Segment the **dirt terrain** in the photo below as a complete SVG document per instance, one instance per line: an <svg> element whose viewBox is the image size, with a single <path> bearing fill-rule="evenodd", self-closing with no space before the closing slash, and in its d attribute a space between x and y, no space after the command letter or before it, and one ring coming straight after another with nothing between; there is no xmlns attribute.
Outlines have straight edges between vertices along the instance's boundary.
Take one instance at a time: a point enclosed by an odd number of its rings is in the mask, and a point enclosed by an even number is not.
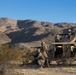
<svg viewBox="0 0 76 75"><path fill-rule="evenodd" d="M5 75L76 75L76 66L59 66L53 65L55 66L51 66L48 68L40 68L34 65L30 66L26 68L27 67L23 67L19 68L21 67L17 68L18 67L15 68L7 69L5 73Z"/></svg>
<svg viewBox="0 0 76 75"><path fill-rule="evenodd" d="M40 69L42 68L38 69L12 69L14 70L10 69L9 68L8 73L5 74L7 75L76 75L76 69L74 68L48 68Z"/></svg>

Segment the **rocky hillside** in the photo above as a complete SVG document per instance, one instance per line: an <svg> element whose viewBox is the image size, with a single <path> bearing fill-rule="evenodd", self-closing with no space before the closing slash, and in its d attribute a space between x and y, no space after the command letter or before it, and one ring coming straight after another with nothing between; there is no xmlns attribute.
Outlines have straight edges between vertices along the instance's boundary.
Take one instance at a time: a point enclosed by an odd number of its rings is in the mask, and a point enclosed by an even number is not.
<svg viewBox="0 0 76 75"><path fill-rule="evenodd" d="M11 42L11 40L8 36L1 32L0 33L0 44L4 44L10 42Z"/></svg>
<svg viewBox="0 0 76 75"><path fill-rule="evenodd" d="M15 20L8 18L0 18L0 32L5 35L1 36L1 34L0 35L1 37L0 38L1 41L0 41L1 43L2 41L6 40L8 40L6 41L14 44L18 44L28 47L35 46L39 46L40 45L40 41L44 40L47 44L51 44L52 41L53 43L56 34L61 33L63 30L63 32L67 32L68 28L75 29L76 28L76 24L72 23L57 23L53 24L55 23L44 22L40 22L33 20ZM3 38L4 37L6 38Z"/></svg>

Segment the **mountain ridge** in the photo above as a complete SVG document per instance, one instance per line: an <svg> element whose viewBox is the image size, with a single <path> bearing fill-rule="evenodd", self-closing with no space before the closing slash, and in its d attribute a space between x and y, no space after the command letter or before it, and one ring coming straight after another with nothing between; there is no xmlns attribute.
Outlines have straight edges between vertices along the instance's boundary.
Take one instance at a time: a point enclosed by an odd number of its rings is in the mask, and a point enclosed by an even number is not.
<svg viewBox="0 0 76 75"><path fill-rule="evenodd" d="M63 32L67 32L67 31L69 28L73 30L75 30L76 28L76 24L74 23L69 23L65 22L57 23L43 22L38 21L34 20L16 20L9 18L0 18L0 32L7 36L10 40L11 39L10 43L13 44L21 44L25 46L30 46L28 47L33 46L37 46L41 44L39 43L43 40L44 41L49 45L53 42L54 42L55 35Z"/></svg>

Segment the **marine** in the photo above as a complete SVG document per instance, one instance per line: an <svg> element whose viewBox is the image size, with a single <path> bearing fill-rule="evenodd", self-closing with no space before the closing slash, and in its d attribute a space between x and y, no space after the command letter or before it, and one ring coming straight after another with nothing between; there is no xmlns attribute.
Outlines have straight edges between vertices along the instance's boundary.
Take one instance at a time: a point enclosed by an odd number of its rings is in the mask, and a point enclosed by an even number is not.
<svg viewBox="0 0 76 75"><path fill-rule="evenodd" d="M48 54L48 48L46 44L44 44L46 43L42 41L41 44L41 52L45 59L45 64L48 68L49 67Z"/></svg>
<svg viewBox="0 0 76 75"><path fill-rule="evenodd" d="M34 55L34 57L37 62L39 66L40 64L40 67L43 67L48 66L49 68L48 57L48 48L46 44L45 45L45 41L44 43L42 40L41 45L40 47L34 47L32 48L37 48L37 53L35 57Z"/></svg>
<svg viewBox="0 0 76 75"><path fill-rule="evenodd" d="M38 55L37 59L39 59L37 61L41 68L44 67L45 59L45 58L41 52L39 48L38 51Z"/></svg>

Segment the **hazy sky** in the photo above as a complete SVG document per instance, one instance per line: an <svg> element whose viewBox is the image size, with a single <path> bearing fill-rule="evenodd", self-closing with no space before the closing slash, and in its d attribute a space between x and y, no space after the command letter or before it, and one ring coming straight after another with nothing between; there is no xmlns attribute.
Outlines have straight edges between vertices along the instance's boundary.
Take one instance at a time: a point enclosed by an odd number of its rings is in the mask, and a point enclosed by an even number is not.
<svg viewBox="0 0 76 75"><path fill-rule="evenodd" d="M3 17L7 17L12 18L18 20L23 19L21 20L30 19L40 21L55 22L53 23L62 22L71 22L76 23L76 0L0 0L0 18Z"/></svg>

